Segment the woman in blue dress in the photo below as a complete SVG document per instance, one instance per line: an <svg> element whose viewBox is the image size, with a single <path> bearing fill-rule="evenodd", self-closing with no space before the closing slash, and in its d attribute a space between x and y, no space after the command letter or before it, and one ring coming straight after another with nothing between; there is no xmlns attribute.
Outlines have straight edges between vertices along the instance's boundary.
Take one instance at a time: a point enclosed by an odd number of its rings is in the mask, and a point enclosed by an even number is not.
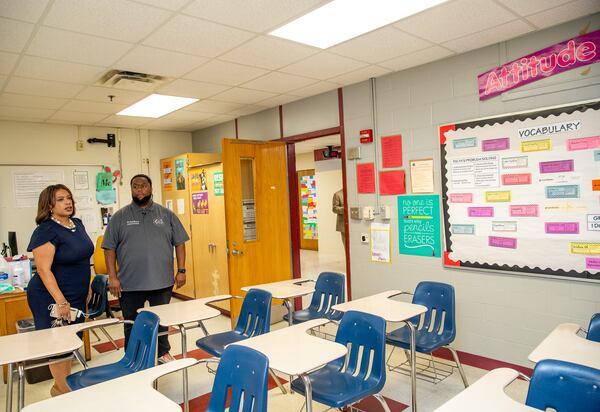
<svg viewBox="0 0 600 412"><path fill-rule="evenodd" d="M75 308L85 312L86 302L90 295L90 259L95 247L86 232L81 220L73 217L75 213L75 204L70 190L62 184L49 186L40 193L36 220L37 226L32 235L28 248L33 254L37 268L37 273L31 280L27 289L28 304L33 314L36 329L50 328L54 319L50 316L49 305L56 304L58 317L69 323L71 308ZM70 391L65 379L71 372L71 359L50 365L50 369L55 381L51 391L52 397ZM81 316L74 322L82 322L85 318Z"/></svg>

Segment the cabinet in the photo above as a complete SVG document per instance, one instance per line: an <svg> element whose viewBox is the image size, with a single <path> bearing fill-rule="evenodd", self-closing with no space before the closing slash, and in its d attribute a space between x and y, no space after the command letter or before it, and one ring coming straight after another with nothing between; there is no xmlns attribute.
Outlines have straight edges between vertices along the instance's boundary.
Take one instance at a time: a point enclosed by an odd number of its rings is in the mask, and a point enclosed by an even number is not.
<svg viewBox="0 0 600 412"><path fill-rule="evenodd" d="M25 292L12 292L14 293L0 294L0 336L3 336L17 333L16 326L16 321L18 320L32 318L32 315L27 302L27 297ZM3 372L4 382L6 382L7 366L3 365Z"/></svg>

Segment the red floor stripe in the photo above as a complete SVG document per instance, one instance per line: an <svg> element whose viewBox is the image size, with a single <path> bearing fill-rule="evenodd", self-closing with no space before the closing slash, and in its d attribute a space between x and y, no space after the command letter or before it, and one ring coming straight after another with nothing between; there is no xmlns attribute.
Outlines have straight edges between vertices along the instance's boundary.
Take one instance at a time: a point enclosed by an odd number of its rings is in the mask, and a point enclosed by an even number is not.
<svg viewBox="0 0 600 412"><path fill-rule="evenodd" d="M383 407L375 397L371 396L362 400L357 404L353 405L354 408L364 412L377 412L384 411ZM395 400L385 397L384 398L391 412L399 412L403 411L409 407L409 406ZM349 408L344 408L343 411L349 411Z"/></svg>
<svg viewBox="0 0 600 412"><path fill-rule="evenodd" d="M486 370L491 370L503 367L514 369L528 376L532 375L533 370L530 368L511 363L493 359L473 354L467 352L457 351L459 359L462 364L471 366ZM453 360L451 352L447 349L443 348L433 352L433 355L440 358L452 361Z"/></svg>

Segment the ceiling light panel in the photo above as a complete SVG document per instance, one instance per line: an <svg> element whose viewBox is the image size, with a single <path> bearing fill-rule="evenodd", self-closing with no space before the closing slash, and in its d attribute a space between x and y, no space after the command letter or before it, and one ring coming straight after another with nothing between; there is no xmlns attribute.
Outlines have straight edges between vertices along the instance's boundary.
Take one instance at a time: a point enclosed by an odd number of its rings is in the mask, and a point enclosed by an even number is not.
<svg viewBox="0 0 600 412"><path fill-rule="evenodd" d="M335 0L271 32L271 35L324 49L371 31L445 2L446 0L432 0L410 1L386 0Z"/></svg>
<svg viewBox="0 0 600 412"><path fill-rule="evenodd" d="M161 95L157 94L153 94L132 105L117 113L118 115L125 116L130 116L145 117L158 118L181 108L189 105L198 101L200 99L174 96Z"/></svg>

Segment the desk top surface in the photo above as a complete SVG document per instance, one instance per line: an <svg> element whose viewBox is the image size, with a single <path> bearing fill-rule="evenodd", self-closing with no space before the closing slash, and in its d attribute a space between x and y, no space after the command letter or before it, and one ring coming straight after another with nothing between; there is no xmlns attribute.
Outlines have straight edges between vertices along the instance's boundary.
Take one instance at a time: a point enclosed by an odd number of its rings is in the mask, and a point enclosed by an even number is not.
<svg viewBox="0 0 600 412"><path fill-rule="evenodd" d="M435 410L435 412L454 412L475 411L498 412L539 412L539 410L525 405L510 398L505 392L505 388L518 377L518 372L512 369L506 368L499 368L491 371L457 395Z"/></svg>
<svg viewBox="0 0 600 412"><path fill-rule="evenodd" d="M389 290L384 292L343 303L335 305L331 309L343 312L353 310L368 313L379 316L389 322L400 322L421 314L427 311L426 306L393 300L389 298L401 293L401 290Z"/></svg>
<svg viewBox="0 0 600 412"><path fill-rule="evenodd" d="M580 325L572 323L565 323L557 326L528 356L529 360L536 363L544 359L553 359L565 361L600 369L600 343L588 340L576 334L580 330Z"/></svg>
<svg viewBox="0 0 600 412"><path fill-rule="evenodd" d="M255 337L244 340L235 344L252 348L268 356L270 368L289 375L300 375L324 365L329 362L344 356L347 351L346 347L338 343L313 336L308 334L308 330L315 327L330 322L326 319L316 319L287 327Z"/></svg>
<svg viewBox="0 0 600 412"><path fill-rule="evenodd" d="M100 326L105 326L118 323L119 319L114 318L105 319L53 328L33 331L25 333L8 335L0 337L0 365L44 358L74 351L82 346L82 342L76 334L78 332Z"/></svg>
<svg viewBox="0 0 600 412"><path fill-rule="evenodd" d="M153 389L152 384L159 377L195 364L197 360L189 357L164 364L122 377L110 380L56 397L32 404L24 408L22 412L72 411L76 412L139 411L174 412L181 412L181 407L170 399Z"/></svg>
<svg viewBox="0 0 600 412"><path fill-rule="evenodd" d="M246 292L253 288L267 291L271 293L273 298L284 299L292 298L302 296L313 293L315 290L315 284L313 280L298 278L283 281L261 284L242 287L241 290L246 291Z"/></svg>
<svg viewBox="0 0 600 412"><path fill-rule="evenodd" d="M231 295L219 295L215 296L197 299L166 304L142 308L137 312L145 311L152 312L159 316L161 326L171 326L209 319L220 315L221 312L217 309L207 306L208 303L227 299L231 298Z"/></svg>

